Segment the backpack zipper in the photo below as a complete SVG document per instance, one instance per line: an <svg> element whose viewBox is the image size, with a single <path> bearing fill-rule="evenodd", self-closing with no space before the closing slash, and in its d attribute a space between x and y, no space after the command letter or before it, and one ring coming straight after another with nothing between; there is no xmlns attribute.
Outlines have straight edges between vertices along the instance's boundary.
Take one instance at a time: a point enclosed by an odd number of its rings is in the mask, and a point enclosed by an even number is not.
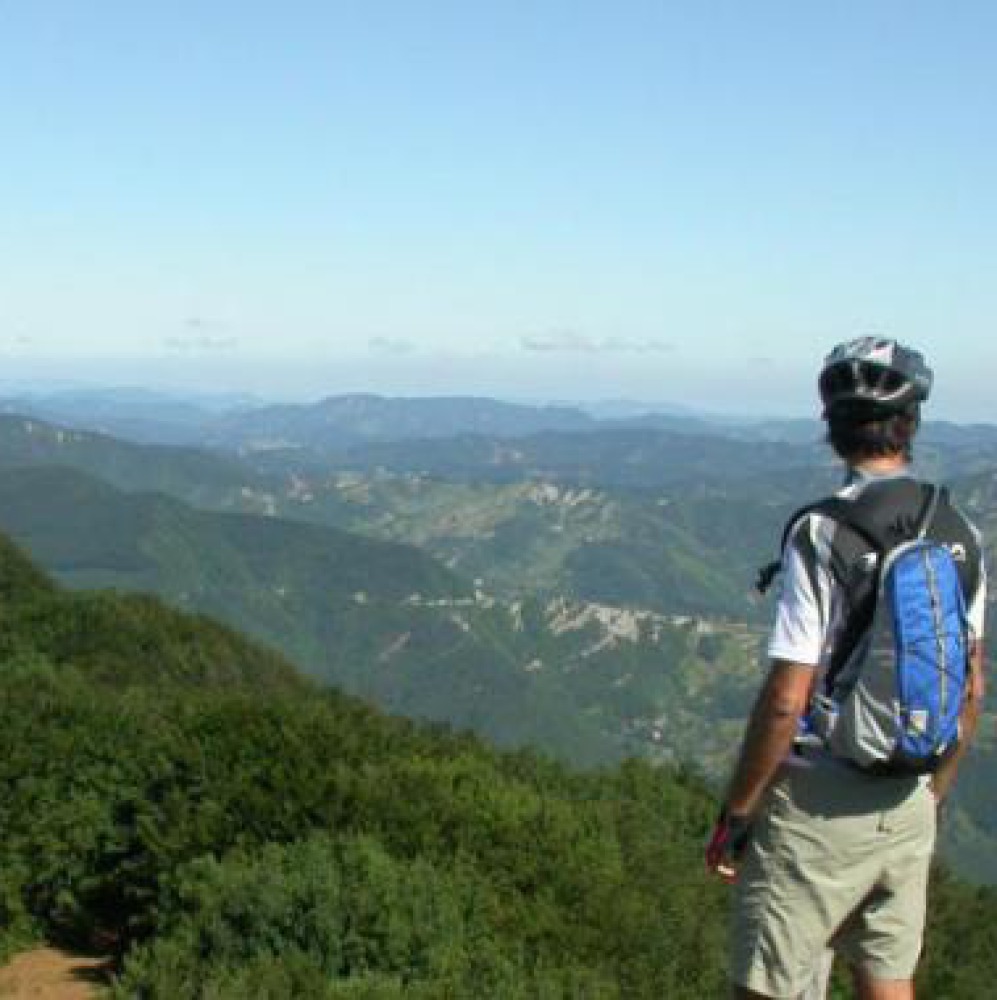
<svg viewBox="0 0 997 1000"><path fill-rule="evenodd" d="M930 557L930 550L924 549L922 554L924 559L934 622L940 672L940 695L939 718L944 720L946 713L948 664L944 628L944 623L941 619L941 604L937 587L936 567Z"/></svg>

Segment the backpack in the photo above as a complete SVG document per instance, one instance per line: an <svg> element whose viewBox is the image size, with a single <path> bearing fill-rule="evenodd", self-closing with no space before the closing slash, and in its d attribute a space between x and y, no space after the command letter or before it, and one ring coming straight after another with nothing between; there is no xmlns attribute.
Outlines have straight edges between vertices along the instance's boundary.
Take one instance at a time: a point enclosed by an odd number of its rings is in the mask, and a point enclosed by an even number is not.
<svg viewBox="0 0 997 1000"><path fill-rule="evenodd" d="M837 756L870 773L894 775L931 773L958 745L960 716L968 683L969 629L965 600L967 572L957 564L957 553L965 566L969 555L965 544L946 544L928 535L936 520L951 523L952 509L946 489L910 481L921 502L917 514L895 509L881 496L829 497L796 513L787 526L783 546L803 516L818 512L851 531L865 549L863 556L842 572L842 584L860 592L854 597L821 691L815 692L801 726L801 743L818 742ZM770 565L758 582L764 592L777 571Z"/></svg>

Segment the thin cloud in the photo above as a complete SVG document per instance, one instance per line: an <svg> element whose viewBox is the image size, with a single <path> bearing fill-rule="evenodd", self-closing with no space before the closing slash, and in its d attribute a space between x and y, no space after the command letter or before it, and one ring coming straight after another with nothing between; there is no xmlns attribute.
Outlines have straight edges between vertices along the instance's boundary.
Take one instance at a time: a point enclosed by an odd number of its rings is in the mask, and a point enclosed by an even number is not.
<svg viewBox="0 0 997 1000"><path fill-rule="evenodd" d="M0 339L0 349L7 351L15 351L33 346L36 342L34 337L25 333L15 333L6 338Z"/></svg>
<svg viewBox="0 0 997 1000"><path fill-rule="evenodd" d="M656 353L666 353L674 350L674 345L670 343L651 339L610 338L601 342L600 350L610 352L647 354Z"/></svg>
<svg viewBox="0 0 997 1000"><path fill-rule="evenodd" d="M575 331L553 331L545 334L529 335L521 338L520 345L523 350L534 352L562 353L639 354L666 353L674 350L674 344L653 339L620 337L594 338Z"/></svg>
<svg viewBox="0 0 997 1000"><path fill-rule="evenodd" d="M225 321L194 314L185 319L184 324L187 329L194 330L211 330L218 332L227 329L228 325Z"/></svg>
<svg viewBox="0 0 997 1000"><path fill-rule="evenodd" d="M184 333L167 337L163 343L167 350L181 354L217 354L233 352L238 349L240 342L239 337L230 332L229 325L223 320L198 314L190 314L182 322Z"/></svg>
<svg viewBox="0 0 997 1000"><path fill-rule="evenodd" d="M203 354L232 352L238 349L240 343L239 338L233 335L218 335L206 333L190 336L172 336L164 339L164 345L169 351L185 354Z"/></svg>
<svg viewBox="0 0 997 1000"><path fill-rule="evenodd" d="M521 338L521 345L524 350L536 352L593 352L598 349L597 342L591 338L574 331L552 331L544 334L529 335Z"/></svg>
<svg viewBox="0 0 997 1000"><path fill-rule="evenodd" d="M377 353L396 355L408 354L412 353L417 349L413 342L402 339L379 336L369 339L368 344L369 349Z"/></svg>

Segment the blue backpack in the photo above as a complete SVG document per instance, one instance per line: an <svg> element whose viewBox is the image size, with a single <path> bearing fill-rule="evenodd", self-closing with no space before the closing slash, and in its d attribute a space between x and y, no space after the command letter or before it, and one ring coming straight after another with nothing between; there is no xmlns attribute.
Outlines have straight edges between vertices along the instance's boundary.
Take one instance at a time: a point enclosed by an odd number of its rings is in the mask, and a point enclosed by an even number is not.
<svg viewBox="0 0 997 1000"><path fill-rule="evenodd" d="M804 514L821 513L854 532L872 550L871 571L873 575L867 596L846 623L839 645L842 654L833 658L821 691L815 694L802 725L806 735L826 746L834 754L869 772L894 775L931 773L959 744L959 721L967 689L970 640L965 598L956 555L967 558L965 546L950 546L926 536L940 504L948 505L947 491L928 485L920 516L908 520L906 531L884 532L881 518L869 517L869 507L843 497L830 497L797 513L787 528L787 534Z"/></svg>

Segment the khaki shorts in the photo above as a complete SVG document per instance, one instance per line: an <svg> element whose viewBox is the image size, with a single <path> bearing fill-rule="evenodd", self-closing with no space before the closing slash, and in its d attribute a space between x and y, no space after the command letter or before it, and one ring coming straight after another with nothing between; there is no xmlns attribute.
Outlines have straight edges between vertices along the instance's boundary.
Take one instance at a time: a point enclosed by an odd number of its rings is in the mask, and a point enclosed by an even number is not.
<svg viewBox="0 0 997 1000"><path fill-rule="evenodd" d="M828 947L876 979L909 979L913 975L921 949L928 875L935 836L935 803L926 779L870 777L829 761L809 767L786 767L772 788L760 816L737 883L734 908L732 982L772 998L798 998L818 974L822 956Z"/></svg>

